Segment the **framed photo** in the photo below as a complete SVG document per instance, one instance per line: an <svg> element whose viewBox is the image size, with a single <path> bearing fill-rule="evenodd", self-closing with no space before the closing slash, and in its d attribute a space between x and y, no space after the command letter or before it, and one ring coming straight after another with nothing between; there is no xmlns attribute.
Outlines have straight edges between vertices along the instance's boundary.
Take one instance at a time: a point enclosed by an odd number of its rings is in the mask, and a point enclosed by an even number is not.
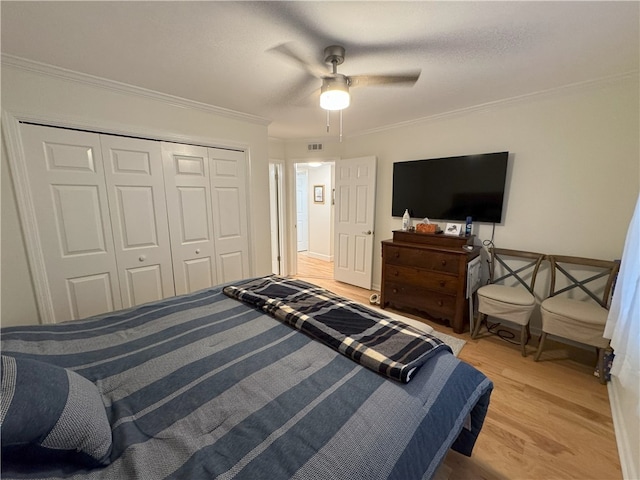
<svg viewBox="0 0 640 480"><path fill-rule="evenodd" d="M461 235L463 224L453 223L447 223L446 227L444 231L445 234L448 235L458 236Z"/></svg>
<svg viewBox="0 0 640 480"><path fill-rule="evenodd" d="M324 185L314 185L313 189L314 195L314 203L324 203Z"/></svg>

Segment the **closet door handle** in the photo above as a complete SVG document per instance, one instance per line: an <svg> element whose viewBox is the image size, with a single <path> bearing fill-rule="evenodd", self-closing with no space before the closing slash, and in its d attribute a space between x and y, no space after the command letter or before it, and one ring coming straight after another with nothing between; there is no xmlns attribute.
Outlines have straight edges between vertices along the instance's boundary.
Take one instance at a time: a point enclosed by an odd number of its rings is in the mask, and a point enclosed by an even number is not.
<svg viewBox="0 0 640 480"><path fill-rule="evenodd" d="M146 256L145 255L141 255L139 258L140 263L141 262L144 262L146 260Z"/></svg>
<svg viewBox="0 0 640 480"><path fill-rule="evenodd" d="M197 254L201 253L200 252L200 249L196 249L195 252Z"/></svg>

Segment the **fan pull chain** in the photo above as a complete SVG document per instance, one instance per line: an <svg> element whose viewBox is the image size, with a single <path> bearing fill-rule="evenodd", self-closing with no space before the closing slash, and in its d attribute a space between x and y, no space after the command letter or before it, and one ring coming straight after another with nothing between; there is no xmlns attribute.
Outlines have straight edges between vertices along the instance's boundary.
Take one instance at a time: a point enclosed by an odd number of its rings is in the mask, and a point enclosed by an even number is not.
<svg viewBox="0 0 640 480"><path fill-rule="evenodd" d="M343 110L339 110L339 141L342 142L343 140ZM328 109L327 111L326 132L329 133L330 131L330 112Z"/></svg>

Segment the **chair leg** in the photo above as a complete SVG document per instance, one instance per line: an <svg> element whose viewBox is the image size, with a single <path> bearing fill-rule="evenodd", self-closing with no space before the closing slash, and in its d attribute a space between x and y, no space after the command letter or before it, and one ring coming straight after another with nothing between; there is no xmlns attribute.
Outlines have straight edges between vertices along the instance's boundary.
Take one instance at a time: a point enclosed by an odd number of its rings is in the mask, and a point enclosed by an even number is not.
<svg viewBox="0 0 640 480"><path fill-rule="evenodd" d="M543 349L544 342L546 339L547 334L546 332L542 332L539 342L538 350L537 351L535 356L534 361L538 362Z"/></svg>
<svg viewBox="0 0 640 480"><path fill-rule="evenodd" d="M523 357L527 356L526 350L526 346L528 339L527 325L522 325L521 328L520 342L521 344L521 353Z"/></svg>
<svg viewBox="0 0 640 480"><path fill-rule="evenodd" d="M471 334L472 339L475 339L479 333L480 327L483 321L486 320L487 315L484 314L479 312L477 321L476 321L472 335Z"/></svg>
<svg viewBox="0 0 640 480"><path fill-rule="evenodd" d="M604 363L605 349L603 348L597 348L597 369L599 376L599 380L601 384L606 384L605 372Z"/></svg>

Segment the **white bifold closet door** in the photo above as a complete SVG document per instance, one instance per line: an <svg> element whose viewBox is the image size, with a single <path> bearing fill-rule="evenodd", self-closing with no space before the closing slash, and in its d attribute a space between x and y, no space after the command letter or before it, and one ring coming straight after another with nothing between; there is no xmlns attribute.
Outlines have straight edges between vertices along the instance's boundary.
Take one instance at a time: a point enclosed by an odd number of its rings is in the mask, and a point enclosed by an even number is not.
<svg viewBox="0 0 640 480"><path fill-rule="evenodd" d="M145 140L106 135L100 135L104 163L107 191L123 307L138 305L175 295L167 216L161 152L158 142Z"/></svg>
<svg viewBox="0 0 640 480"><path fill-rule="evenodd" d="M20 130L26 160L30 191L38 227L39 244L53 306L54 321L77 319L174 295L173 278L159 146L157 142L101 135L85 132L23 124Z"/></svg>
<svg viewBox="0 0 640 480"><path fill-rule="evenodd" d="M217 284L217 279L214 261L214 241L212 219L212 208L210 182L210 170L207 151L205 147L167 143L162 143L162 151L165 173L165 181L174 270L175 288L178 295L193 292Z"/></svg>
<svg viewBox="0 0 640 480"><path fill-rule="evenodd" d="M245 153L240 151L167 143L162 143L169 222L173 259L176 294L185 294L214 285L249 277L247 214L245 172Z"/></svg>
<svg viewBox="0 0 640 480"><path fill-rule="evenodd" d="M194 291L250 276L247 216L246 157L243 151L202 147L26 124L20 126L28 185L29 209L37 224L37 238L29 242L38 251L31 254L32 268L45 273L46 285L37 284L36 289L46 290L47 305L40 305L44 323L51 323L82 318Z"/></svg>
<svg viewBox="0 0 640 480"><path fill-rule="evenodd" d="M214 232L216 259L215 263L218 277L218 283L226 283L246 278L250 275L248 252L247 200L248 196L246 189L245 152L239 151L214 148L208 148L209 159L211 166L211 183L213 204L220 207L214 209Z"/></svg>

